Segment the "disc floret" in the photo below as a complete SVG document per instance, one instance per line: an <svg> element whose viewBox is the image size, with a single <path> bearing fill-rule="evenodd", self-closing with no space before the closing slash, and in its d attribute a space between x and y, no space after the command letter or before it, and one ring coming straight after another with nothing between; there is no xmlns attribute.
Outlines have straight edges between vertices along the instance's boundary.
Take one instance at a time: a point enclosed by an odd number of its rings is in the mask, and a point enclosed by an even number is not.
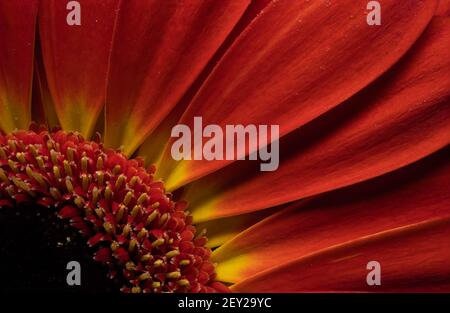
<svg viewBox="0 0 450 313"><path fill-rule="evenodd" d="M211 250L205 246L207 239L203 232L196 234L196 229L192 222L192 217L186 209L186 202L173 200L171 194L166 192L162 181L154 179L155 166L145 167L141 158L128 159L119 151L104 148L99 139L92 141L85 140L80 134L56 130L51 132L41 128L27 131L17 131L8 135L0 135L0 206L14 206L23 202L30 202L53 208L60 219L66 221L86 238L86 244L95 251L92 258L108 266L110 278L119 278L123 283L122 292L204 292L227 291L226 287L215 281L215 267L210 260Z"/></svg>

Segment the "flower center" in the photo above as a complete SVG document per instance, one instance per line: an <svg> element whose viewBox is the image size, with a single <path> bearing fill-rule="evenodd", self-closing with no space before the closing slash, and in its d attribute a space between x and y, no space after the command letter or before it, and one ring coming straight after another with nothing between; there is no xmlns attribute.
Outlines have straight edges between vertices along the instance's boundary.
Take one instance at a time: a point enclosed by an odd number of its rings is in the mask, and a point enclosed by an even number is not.
<svg viewBox="0 0 450 313"><path fill-rule="evenodd" d="M121 290L125 292L204 292L227 291L225 286L215 280L215 266L209 261L211 250L205 246L207 239L203 232L196 234L196 228L192 224L192 217L185 209L187 205L184 201L174 201L169 193L165 192L164 183L153 178L155 167L144 168L142 159L128 159L120 152L104 148L99 141L86 141L81 135L57 130L50 132L44 129L25 131L17 131L8 135L0 135L0 207L14 208L23 203L31 203L53 209L59 218L67 223L85 238L87 245L95 250L93 259L107 266L110 278L119 278L123 285Z"/></svg>

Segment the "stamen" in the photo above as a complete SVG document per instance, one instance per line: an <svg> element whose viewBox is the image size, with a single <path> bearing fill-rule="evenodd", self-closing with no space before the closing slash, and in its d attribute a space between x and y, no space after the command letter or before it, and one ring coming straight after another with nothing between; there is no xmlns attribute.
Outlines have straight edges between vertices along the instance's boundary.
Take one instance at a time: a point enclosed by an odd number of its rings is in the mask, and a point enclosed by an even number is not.
<svg viewBox="0 0 450 313"><path fill-rule="evenodd" d="M130 235L131 230L131 226L128 224L126 224L123 229L122 231L122 235L125 237L128 237L129 233Z"/></svg>
<svg viewBox="0 0 450 313"><path fill-rule="evenodd" d="M159 216L159 212L156 210L154 210L148 217L146 221L146 226L148 226L154 219L155 221L155 218Z"/></svg>
<svg viewBox="0 0 450 313"><path fill-rule="evenodd" d="M139 178L137 176L133 176L130 181L129 184L131 188L135 187L136 183L137 183Z"/></svg>
<svg viewBox="0 0 450 313"><path fill-rule="evenodd" d="M166 278L169 279L176 279L181 277L181 273L177 271L173 271L175 272L170 272L166 274Z"/></svg>
<svg viewBox="0 0 450 313"><path fill-rule="evenodd" d="M18 152L16 155L16 157L19 161L20 163L25 164L26 164L25 154L22 152Z"/></svg>
<svg viewBox="0 0 450 313"><path fill-rule="evenodd" d="M60 179L61 177L61 175L60 170L58 166L53 166L53 173L55 177L55 178Z"/></svg>
<svg viewBox="0 0 450 313"><path fill-rule="evenodd" d="M190 260L181 260L179 264L181 266L186 266L190 264Z"/></svg>
<svg viewBox="0 0 450 313"><path fill-rule="evenodd" d="M30 153L31 151L32 156L36 158L39 155L37 150L35 146L34 145L30 145L28 146Z"/></svg>
<svg viewBox="0 0 450 313"><path fill-rule="evenodd" d="M94 187L92 191L92 202L95 206L97 204L99 197L99 191L97 187Z"/></svg>
<svg viewBox="0 0 450 313"><path fill-rule="evenodd" d="M164 260L159 259L157 260L153 263L154 267L158 268L158 267L162 266L164 262L162 261Z"/></svg>
<svg viewBox="0 0 450 313"><path fill-rule="evenodd" d="M130 191L129 191L124 198L123 203L125 206L129 206L128 205L130 202L133 196L133 193Z"/></svg>
<svg viewBox="0 0 450 313"><path fill-rule="evenodd" d="M81 176L82 186L83 192L87 193L86 192L88 191L89 183L89 178L86 174L82 174Z"/></svg>
<svg viewBox="0 0 450 313"><path fill-rule="evenodd" d="M8 140L8 144L10 148L10 149L12 152L16 152L16 142L13 140Z"/></svg>
<svg viewBox="0 0 450 313"><path fill-rule="evenodd" d="M97 160L96 167L98 171L99 171L103 170L103 159L102 157L98 157Z"/></svg>
<svg viewBox="0 0 450 313"><path fill-rule="evenodd" d="M37 156L36 159L37 162L40 169L44 171L45 170L45 166L43 158L41 156Z"/></svg>
<svg viewBox="0 0 450 313"><path fill-rule="evenodd" d="M88 166L89 158L88 158L85 156L83 156L81 160L81 169L82 173L86 173L88 169Z"/></svg>
<svg viewBox="0 0 450 313"><path fill-rule="evenodd" d="M146 193L142 193L138 199L137 202L137 204L142 204L148 200L149 198L147 194Z"/></svg>
<svg viewBox="0 0 450 313"><path fill-rule="evenodd" d="M51 160L54 165L58 165L57 157L57 153L56 151L52 149L50 152L50 156Z"/></svg>
<svg viewBox="0 0 450 313"><path fill-rule="evenodd" d="M150 260L152 259L152 255L149 253L148 253L144 255L140 258L141 262L146 262L146 263Z"/></svg>
<svg viewBox="0 0 450 313"><path fill-rule="evenodd" d="M0 149L0 159L6 160L7 158L7 156L5 151L1 146Z"/></svg>
<svg viewBox="0 0 450 313"><path fill-rule="evenodd" d="M173 250L171 251L166 253L166 257L169 258L171 258L180 254L181 253L177 250Z"/></svg>
<svg viewBox="0 0 450 313"><path fill-rule="evenodd" d="M119 152L103 148L101 143L84 140L79 134L60 131L52 133L45 131L38 133L28 131L29 139L23 141L24 133L17 137L14 133L6 136L0 134L0 167L0 200L6 197L6 201L29 201L41 203L58 211L59 218L66 219L72 227L86 237L87 245L96 249L94 260L106 264L110 270L109 277L118 277L123 283L122 291L139 293L144 292L165 292L214 291L213 287L220 283L214 282L215 274L208 271L209 278L199 277L206 265L211 268L208 249L204 246L206 242L205 231L200 232L195 236L196 231L189 212L185 211L181 214L171 196L165 192L163 182L154 180L155 167L143 168L141 160L129 160ZM195 249L189 249L190 245L180 245L183 231L193 234L189 240L201 239L195 242ZM157 181L158 188L154 188Z"/></svg>
<svg viewBox="0 0 450 313"><path fill-rule="evenodd" d="M107 222L106 221L103 225L104 228L109 235L111 235L113 232L113 227L111 223Z"/></svg>
<svg viewBox="0 0 450 313"><path fill-rule="evenodd" d="M4 170L0 168L0 178L5 184L9 184L9 179L8 179Z"/></svg>
<svg viewBox="0 0 450 313"><path fill-rule="evenodd" d="M135 205L132 211L131 212L131 216L136 217L141 210L141 206L139 205Z"/></svg>
<svg viewBox="0 0 450 313"><path fill-rule="evenodd" d="M97 185L100 187L104 185L104 176L103 172L97 171L96 174L97 181Z"/></svg>
<svg viewBox="0 0 450 313"><path fill-rule="evenodd" d="M153 242L152 241L152 246L155 247L157 247L163 244L164 244L165 240L162 238L160 238L158 239Z"/></svg>
<svg viewBox="0 0 450 313"><path fill-rule="evenodd" d="M146 272L142 274L137 278L141 281L146 280L147 280L151 278L151 274L148 272Z"/></svg>
<svg viewBox="0 0 450 313"><path fill-rule="evenodd" d="M74 151L73 149L69 147L67 150L67 159L70 161L68 162L73 162L74 160Z"/></svg>
<svg viewBox="0 0 450 313"><path fill-rule="evenodd" d="M128 250L130 251L128 252L133 252L135 249L138 243L136 239L131 239L133 240L130 240Z"/></svg>
<svg viewBox="0 0 450 313"><path fill-rule="evenodd" d="M73 175L72 169L68 161L66 160L64 160L63 163L63 165L66 176L68 176L72 177Z"/></svg>
<svg viewBox="0 0 450 313"><path fill-rule="evenodd" d="M161 284L160 282L153 282L152 285L153 288L160 288Z"/></svg>
<svg viewBox="0 0 450 313"><path fill-rule="evenodd" d="M68 191L68 192L73 193L74 190L73 185L69 177L67 177L65 181L66 187Z"/></svg>
<svg viewBox="0 0 450 313"><path fill-rule="evenodd" d="M110 187L108 185L105 189L104 196L105 196L105 200L110 201L111 201L113 194L113 193Z"/></svg>
<svg viewBox="0 0 450 313"><path fill-rule="evenodd" d="M189 281L190 280L185 279L181 279L177 281L178 285L183 286L188 286L190 284Z"/></svg>
<svg viewBox="0 0 450 313"><path fill-rule="evenodd" d="M120 222L122 219L123 218L126 207L127 206L125 206L121 204L120 206L119 204L119 209L117 213L116 214L116 222Z"/></svg>
<svg viewBox="0 0 450 313"><path fill-rule="evenodd" d="M125 176L121 174L116 181L115 186L115 190L117 190L121 188L125 180Z"/></svg>
<svg viewBox="0 0 450 313"><path fill-rule="evenodd" d="M18 171L16 164L13 160L9 159L8 162L8 164L11 170L15 173L19 172Z"/></svg>

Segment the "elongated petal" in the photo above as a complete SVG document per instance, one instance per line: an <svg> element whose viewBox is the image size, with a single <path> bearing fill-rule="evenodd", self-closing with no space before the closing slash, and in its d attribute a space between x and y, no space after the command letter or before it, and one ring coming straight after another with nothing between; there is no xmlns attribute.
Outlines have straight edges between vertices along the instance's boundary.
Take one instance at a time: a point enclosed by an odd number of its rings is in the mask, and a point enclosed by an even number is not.
<svg viewBox="0 0 450 313"><path fill-rule="evenodd" d="M383 21L380 26L368 26L366 19L367 1L344 0L346 1L273 1L240 37L217 66L179 123L192 126L195 116L202 116L204 124L217 124L223 127L228 124L258 125L279 124L281 137L334 107L354 94L388 69L407 51L420 35L434 13L436 2L412 0L402 1L389 0L383 2ZM225 166L232 161L180 161L175 167L169 166L162 175L169 175L166 186L171 190ZM170 159L170 151L166 152Z"/></svg>
<svg viewBox="0 0 450 313"><path fill-rule="evenodd" d="M208 243L207 244L208 247L215 248L230 240L248 228L267 217L272 215L274 213L290 206L289 205L282 208L276 207L251 213L213 220L195 225L198 230L205 229L207 232Z"/></svg>
<svg viewBox="0 0 450 313"><path fill-rule="evenodd" d="M156 0L154 1L123 1L121 7L115 35L114 47L112 53L106 109L106 145L114 147L123 146L125 153L130 154L143 142L146 137L170 111L180 99L240 18L248 5L248 1L185 1L177 2Z"/></svg>
<svg viewBox="0 0 450 313"><path fill-rule="evenodd" d="M210 59L208 63L203 69L196 79L191 85L182 98L172 110L147 137L139 148L138 155L142 156L147 164L155 164L158 170L162 166L166 166L167 160L163 158L163 153L169 144L169 140L171 136L171 131L173 127L177 123L191 101L199 89L211 72L217 63L228 49L242 32L261 12L272 0L260 0L256 1L252 1L247 8L244 13L225 40Z"/></svg>
<svg viewBox="0 0 450 313"><path fill-rule="evenodd" d="M0 4L0 112L0 129L6 132L10 132L17 128L22 129L27 129L31 120L31 92L36 19L38 7L38 1L34 0L19 0L15 1L1 1Z"/></svg>
<svg viewBox="0 0 450 313"><path fill-rule="evenodd" d="M117 12L118 0L107 0L103 1L89 0L80 0L80 19L81 25L68 25L76 22L75 15L77 8L71 5L72 2L53 0L43 0L40 7L39 18L39 26L43 57L50 91L54 101L57 115L63 129L70 131L78 131L86 137L91 135L98 117L104 105L106 89L106 81L113 30Z"/></svg>
<svg viewBox="0 0 450 313"><path fill-rule="evenodd" d="M429 220L380 233L322 251L300 259L291 263L260 274L239 283L232 287L232 291L243 292L290 292L313 291L349 291L382 292L450 292L450 249L448 249L450 242L450 217L440 219ZM366 281L373 279L369 273L379 264L380 268L381 285L370 286ZM374 266L373 261L379 262Z"/></svg>
<svg viewBox="0 0 450 313"><path fill-rule="evenodd" d="M37 53L35 57L34 69L33 84L32 119L35 123L46 125L50 129L59 126L59 121L55 110L55 106L50 92L41 54L39 48L37 48Z"/></svg>
<svg viewBox="0 0 450 313"><path fill-rule="evenodd" d="M431 157L425 162L399 171L388 176L327 195L303 205L281 211L250 228L216 250L213 255L214 261L219 262L218 273L221 280L232 282L237 282L263 271L295 260L331 247L393 229L437 218L450 217L450 196L447 185L450 177L449 148L436 156Z"/></svg>
<svg viewBox="0 0 450 313"><path fill-rule="evenodd" d="M450 114L450 78L448 74L450 67L450 18L436 18L422 38L417 43L410 53L394 68L371 87L330 113L304 129L290 135L281 142L280 157L280 167L274 172L262 172L254 171L253 174L239 175L244 172L237 165L235 169L227 169L191 185L185 197L194 206L193 213L197 221L249 212L295 200L356 183L391 171L416 161L447 145L450 141L450 124L447 119ZM246 180L225 189L223 184L235 181L237 177L245 177ZM206 198L206 194L215 194L210 199ZM208 199L202 203L201 197Z"/></svg>

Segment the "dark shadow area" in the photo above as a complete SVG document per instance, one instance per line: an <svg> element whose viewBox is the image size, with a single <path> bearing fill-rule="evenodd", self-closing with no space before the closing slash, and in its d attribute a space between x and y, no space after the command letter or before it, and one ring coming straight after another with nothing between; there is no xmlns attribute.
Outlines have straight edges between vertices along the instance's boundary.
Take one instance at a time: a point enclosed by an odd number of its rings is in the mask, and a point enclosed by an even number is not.
<svg viewBox="0 0 450 313"><path fill-rule="evenodd" d="M119 292L120 285L118 281L113 281L107 277L107 267L93 260L94 251L88 247L84 238L66 222L57 217L54 208L48 208L34 204L21 204L14 207L5 207L0 209L0 292L57 292L61 293L72 292L92 293ZM69 261L76 261L80 263L81 269L81 286L69 286L66 281L67 276L73 268L66 269Z"/></svg>

